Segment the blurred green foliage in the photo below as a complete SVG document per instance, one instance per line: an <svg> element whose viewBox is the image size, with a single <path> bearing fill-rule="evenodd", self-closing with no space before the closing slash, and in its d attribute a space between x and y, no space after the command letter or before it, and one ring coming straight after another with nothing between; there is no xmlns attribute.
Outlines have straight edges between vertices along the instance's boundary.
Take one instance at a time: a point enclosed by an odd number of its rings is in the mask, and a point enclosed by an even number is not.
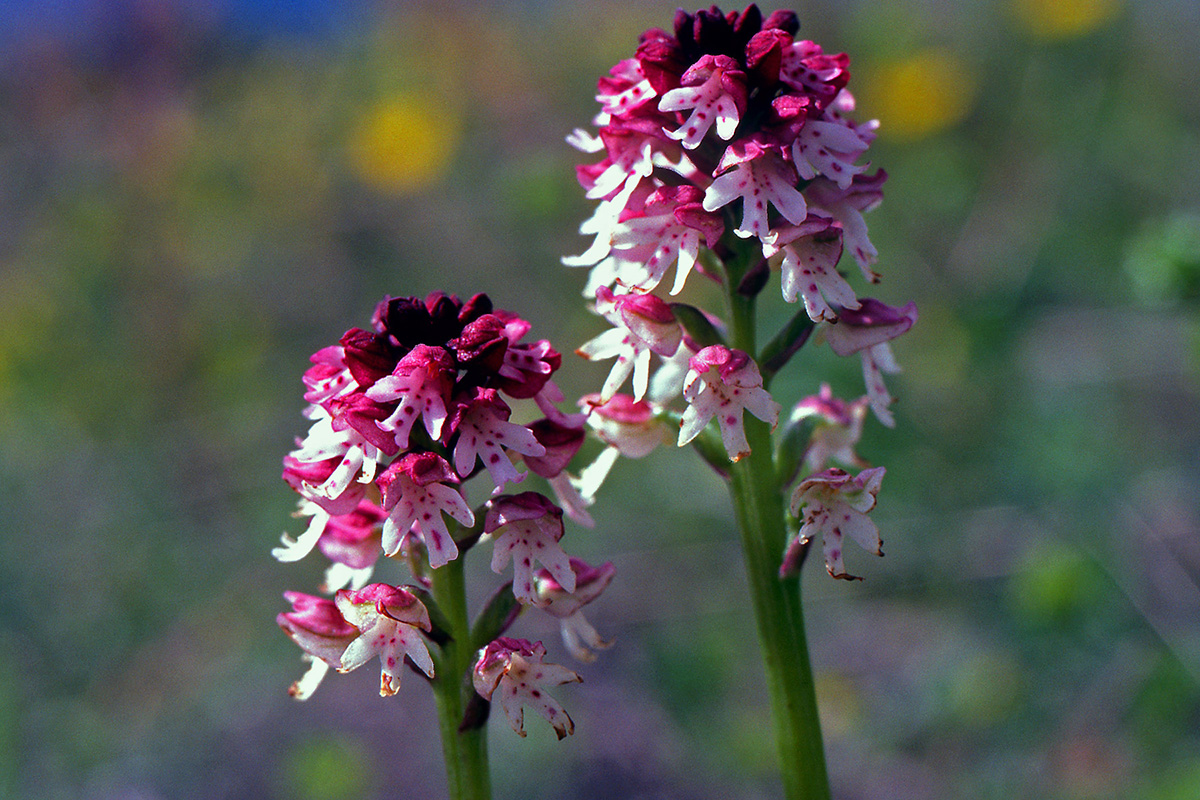
<svg viewBox="0 0 1200 800"><path fill-rule="evenodd" d="M283 589L316 584L319 564L282 569L267 556L294 505L278 463L302 429L300 376L309 354L365 320L381 295L487 291L567 353L600 330L578 296L584 276L557 263L588 244L576 228L590 212L573 179L578 156L562 138L592 117L594 80L634 48L638 31L670 23L670 2L382 4L331 30L247 30L184 3L121 4L121 25L90 25L86 11L63 29L11 24L0 94L0 481L5 498L0 575L0 796L18 798L245 798L439 796L443 788L431 709L417 681L386 703L360 675L332 679L303 707L285 697L303 665L273 623ZM831 583L810 563L805 585L831 762L839 798L1194 798L1200 794L1200 63L1195 4L1180 0L998 0L986 3L800 4L805 35L852 56L861 116L883 118L871 161L890 172L884 205L868 217L888 303L918 300L921 322L898 344L897 429L869 426L859 453L889 469L877 512L888 558L850 565L864 584ZM618 580L589 617L618 643L564 697L580 732L564 743L495 729L496 783L527 797L761 797L775 794L761 677L729 512L719 480L688 454L662 451L618 467L596 506L596 531L570 530L574 553L617 562ZM791 403L828 381L844 397L862 392L858 365L810 345L775 380L776 399ZM596 389L604 369L568 357L561 384L569 396ZM764 294L764 306L780 325L792 311Z"/></svg>

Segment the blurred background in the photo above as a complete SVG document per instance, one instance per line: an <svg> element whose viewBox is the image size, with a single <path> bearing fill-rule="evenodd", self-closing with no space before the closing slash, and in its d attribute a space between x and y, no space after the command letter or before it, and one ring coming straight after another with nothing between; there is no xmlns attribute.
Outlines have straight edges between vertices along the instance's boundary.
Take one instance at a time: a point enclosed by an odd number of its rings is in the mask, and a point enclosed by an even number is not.
<svg viewBox="0 0 1200 800"><path fill-rule="evenodd" d="M412 675L398 697L381 701L371 669L329 679L306 705L286 697L303 664L274 622L285 589L314 590L320 559L282 566L268 556L283 529L297 534L293 495L279 479L281 457L304 430L300 379L310 353L365 322L382 295L487 292L567 353L605 327L583 309L583 274L558 265L589 243L576 229L588 214L564 135L591 120L595 79L632 52L643 28L670 25L674 3L465 2L403 3L237 0L3 0L0 8L0 694L0 797L102 800L441 797L445 790L430 693ZM805 37L851 55L860 116L884 123L870 160L890 173L884 205L868 217L883 276L880 299L920 304L921 322L894 348L906 372L889 382L899 399L894 432L870 421L859 454L889 469L876 512L888 557L846 556L863 583L833 582L809 562L805 601L837 798L1000 798L1195 800L1200 794L1200 9L1192 0L899 0L895 2L796 2ZM563 743L536 721L524 741L493 719L494 780L498 798L775 798L778 789L757 648L725 489L690 453L662 448L640 463L622 462L601 494L595 530L568 529L569 553L617 563L619 578L588 615L618 645L581 671L587 683L558 690L579 728ZM845 397L862 392L858 363L807 347L775 386L785 405L829 381ZM608 368L568 356L559 382L571 397L598 387ZM530 618L517 633L546 640L553 658L570 664L551 623ZM763 306L786 313L769 291Z"/></svg>

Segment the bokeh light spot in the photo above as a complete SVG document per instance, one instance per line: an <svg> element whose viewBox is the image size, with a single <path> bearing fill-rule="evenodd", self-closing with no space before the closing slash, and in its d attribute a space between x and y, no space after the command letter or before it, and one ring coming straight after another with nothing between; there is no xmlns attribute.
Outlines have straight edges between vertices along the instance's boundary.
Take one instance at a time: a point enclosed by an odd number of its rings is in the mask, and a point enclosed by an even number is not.
<svg viewBox="0 0 1200 800"><path fill-rule="evenodd" d="M1083 36L1103 26L1112 20L1121 8L1121 0L1012 0L1012 11L1021 27L1036 38L1059 40Z"/></svg>
<svg viewBox="0 0 1200 800"><path fill-rule="evenodd" d="M412 95L397 95L380 102L367 110L352 133L348 146L348 154L351 168L360 179L378 190L399 193L406 193L422 189L441 179L448 170L460 136L460 120L430 99Z"/></svg>
<svg viewBox="0 0 1200 800"><path fill-rule="evenodd" d="M866 113L883 121L879 135L895 140L915 140L941 132L960 122L972 108L976 88L974 76L962 58L950 50L939 48L930 48L882 65L866 78L861 107Z"/></svg>

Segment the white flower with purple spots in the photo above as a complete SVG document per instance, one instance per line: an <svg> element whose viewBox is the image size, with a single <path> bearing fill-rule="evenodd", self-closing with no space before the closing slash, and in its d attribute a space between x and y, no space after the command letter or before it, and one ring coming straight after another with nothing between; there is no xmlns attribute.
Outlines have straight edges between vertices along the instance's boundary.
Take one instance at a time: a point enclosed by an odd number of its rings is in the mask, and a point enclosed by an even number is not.
<svg viewBox="0 0 1200 800"><path fill-rule="evenodd" d="M770 425L775 426L781 408L764 388L757 365L744 352L727 348L722 345L713 345L703 349L691 358L682 394L689 405L682 417L678 445L683 446L691 441L716 417L724 446L730 459L736 462L750 453L750 448L744 433L743 412L747 411Z"/></svg>
<svg viewBox="0 0 1200 800"><path fill-rule="evenodd" d="M394 462L376 479L383 496L382 508L388 513L382 532L382 547L385 555L392 556L398 552L405 537L411 532L418 534L426 548L430 567L438 568L458 556L458 548L443 519L444 513L466 526L474 524L474 514L459 491L451 485L458 482L458 478L444 459L432 452L412 452Z"/></svg>
<svg viewBox="0 0 1200 800"><path fill-rule="evenodd" d="M335 596L336 605L343 618L360 631L358 636L348 645L342 655L338 671L348 672L364 665L377 656L381 663L381 696L392 696L398 691L406 659L430 678L434 677L434 664L420 631L431 631L431 622L427 609L408 589L382 584L371 584L359 590L341 590Z"/></svg>
<svg viewBox="0 0 1200 800"><path fill-rule="evenodd" d="M377 424L383 430L393 432L398 448L408 449L410 433L416 419L420 416L429 435L436 439L447 416L446 406L455 378L455 367L453 358L445 348L420 344L399 360L392 374L379 379L366 393L369 399L382 403L398 402L395 412Z"/></svg>
<svg viewBox="0 0 1200 800"><path fill-rule="evenodd" d="M473 684L477 693L486 700L493 701L498 690L501 705L512 728L518 735L524 737L523 708L528 705L551 724L560 740L574 731L574 723L560 703L546 693L545 688L582 680L578 674L562 666L543 662L546 652L541 642L534 643L527 640L499 637L482 650L473 670Z"/></svg>
<svg viewBox="0 0 1200 800"><path fill-rule="evenodd" d="M529 604L535 603L533 564L539 561L568 592L575 590L575 574L571 569L569 559L559 544L564 532L562 518L563 510L541 494L534 492L525 492L518 495L508 495L494 498L489 504L484 531L493 537L492 571L500 574L511 560L513 567L513 594L519 601Z"/></svg>
<svg viewBox="0 0 1200 800"><path fill-rule="evenodd" d="M495 389L476 387L471 397L457 398L447 428L450 436L458 435L453 454L455 471L464 479L470 476L477 460L482 461L498 491L508 482L520 482L525 475L516 469L506 451L510 450L525 456L538 457L545 454L545 448L539 444L529 428L509 422L511 409L499 396Z"/></svg>
<svg viewBox="0 0 1200 800"><path fill-rule="evenodd" d="M911 302L901 308L892 307L872 298L863 298L858 309L841 309L837 323L824 327L824 334L832 349L839 357L857 353L861 355L864 380L872 409L878 419L889 428L896 424L889 408L893 400L883 381L883 373L893 374L901 371L887 342L910 330L918 317L916 305Z"/></svg>
<svg viewBox="0 0 1200 800"><path fill-rule="evenodd" d="M858 308L859 302L854 291L836 269L842 253L842 229L830 219L811 214L801 225L777 227L764 241L763 253L769 257L779 252L785 254L781 263L781 286L784 299L790 303L802 297L808 317L814 321L834 321L838 317L833 307Z"/></svg>
<svg viewBox="0 0 1200 800"><path fill-rule="evenodd" d="M843 563L843 538L848 536L871 554L883 556L877 525L866 515L874 508L885 470L882 466L863 470L855 477L840 469L830 468L805 478L794 490L790 503L791 515L801 518L802 524L797 536L788 547L780 570L781 576L796 572L810 540L819 534L822 538L827 572L834 578L852 580L862 579L846 572Z"/></svg>
<svg viewBox="0 0 1200 800"><path fill-rule="evenodd" d="M691 115L675 131L667 131L667 135L679 141L689 150L697 148L714 124L719 138L726 141L733 137L746 104L747 96L745 73L734 59L727 56L706 55L689 68L681 77L681 86L665 93L659 101L658 110L666 112L678 112L692 109Z"/></svg>
<svg viewBox="0 0 1200 800"><path fill-rule="evenodd" d="M737 200L742 200L742 220L734 232L738 236L764 238L769 234L768 205L774 205L784 218L795 225L801 224L809 214L805 197L796 187L797 176L794 168L771 149L748 143L742 153L735 144L730 146L720 168L725 169L706 190L703 202L704 210L711 212Z"/></svg>
<svg viewBox="0 0 1200 800"><path fill-rule="evenodd" d="M649 385L651 353L655 353L665 358L675 354L682 340L683 331L670 308L664 301L652 294L636 293L617 295L605 287L599 287L596 296L596 310L616 327L582 344L577 353L590 360L616 359L601 392L602 403L611 398L632 373L635 399L642 399Z"/></svg>

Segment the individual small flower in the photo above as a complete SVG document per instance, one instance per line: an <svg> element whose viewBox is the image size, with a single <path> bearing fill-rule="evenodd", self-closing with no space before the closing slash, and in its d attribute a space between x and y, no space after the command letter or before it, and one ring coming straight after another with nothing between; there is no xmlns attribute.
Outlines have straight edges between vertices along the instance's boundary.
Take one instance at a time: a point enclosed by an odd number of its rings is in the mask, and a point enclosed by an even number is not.
<svg viewBox="0 0 1200 800"><path fill-rule="evenodd" d="M722 345L710 345L691 358L683 392L684 399L690 404L682 417L678 445L683 446L696 437L715 416L718 421L723 443L731 460L737 461L750 453L743 426L743 410L774 426L781 408L763 387L762 379L757 366L749 356L740 350L732 350Z"/></svg>
<svg viewBox="0 0 1200 800"><path fill-rule="evenodd" d="M883 381L883 373L893 374L900 371L888 342L908 331L919 317L916 305L911 302L901 308L892 307L872 298L863 298L858 309L841 309L838 323L824 327L824 334L832 349L838 356L847 356L857 352L861 354L864 379L873 412L884 425L894 428L895 422L889 407L893 401Z"/></svg>
<svg viewBox="0 0 1200 800"><path fill-rule="evenodd" d="M727 141L732 138L737 128L740 116L744 113L747 100L746 74L734 59L723 55L705 55L681 76L681 86L665 93L657 104L660 111L676 112L691 109L693 114L677 129L666 134L672 138L679 140L686 149L695 149L715 123L718 137Z"/></svg>
<svg viewBox="0 0 1200 800"><path fill-rule="evenodd" d="M304 374L302 380L307 389L304 395L306 401L316 406L358 387L344 360L344 348L339 345L322 348L309 358L313 365Z"/></svg>
<svg viewBox="0 0 1200 800"><path fill-rule="evenodd" d="M618 115L628 112L657 95L655 91L643 74L637 60L629 57L611 68L608 76L600 78L598 82L598 90L595 98L601 105L604 113L611 115Z"/></svg>
<svg viewBox="0 0 1200 800"><path fill-rule="evenodd" d="M489 313L481 316L464 327L460 335L448 341L447 346L452 352L459 367L483 373L494 373L501 368L509 343L507 325L503 319L495 314Z"/></svg>
<svg viewBox="0 0 1200 800"><path fill-rule="evenodd" d="M338 471L345 461L345 453L314 461L301 461L292 455L284 456L282 479L303 497L318 505L330 514L341 514L350 512L365 497L365 485L351 480L344 490L332 496L327 496L331 484L336 480L340 486L347 475L353 476L353 472L346 470Z"/></svg>
<svg viewBox="0 0 1200 800"><path fill-rule="evenodd" d="M820 45L808 40L803 40L794 43L784 50L779 77L784 84L812 97L821 109L833 104L849 80L849 58L845 53L832 55L824 53Z"/></svg>
<svg viewBox="0 0 1200 800"><path fill-rule="evenodd" d="M616 394L605 404L599 394L590 394L580 399L579 404L587 413L587 420L599 439L608 446L570 482L575 492L587 505L591 505L601 486L619 457L641 458L668 439L669 429L658 416L655 405L643 400L639 401L626 394Z"/></svg>
<svg viewBox="0 0 1200 800"><path fill-rule="evenodd" d="M499 372L498 388L510 397L517 399L537 398L550 384L551 375L561 366L562 357L546 339L524 344L520 341L530 326L528 322L514 315L505 315L505 335L509 340Z"/></svg>
<svg viewBox="0 0 1200 800"><path fill-rule="evenodd" d="M552 418L548 417L533 423L530 428L539 442L545 447L546 453L543 457L525 457L525 461L531 470L548 481L560 506L571 519L586 527L594 527L595 521L586 510L592 505L594 497L584 495L577 486L577 480L566 471L568 464L581 447L586 437L581 420Z"/></svg>
<svg viewBox="0 0 1200 800"><path fill-rule="evenodd" d="M809 541L819 533L822 537L827 572L834 578L853 580L862 579L846 572L843 565L843 536L848 535L868 552L883 556L877 525L866 516L874 507L885 469L881 466L862 470L855 478L839 468L830 468L808 477L797 486L790 501L791 514L803 520L797 536L788 547L780 571L782 577L798 570L801 557Z"/></svg>
<svg viewBox="0 0 1200 800"><path fill-rule="evenodd" d="M563 707L545 692L545 687L582 681L578 674L559 665L544 662L545 648L541 642L532 643L527 640L499 637L482 650L473 670L473 684L477 693L486 700L493 701L495 693L499 688L501 705L514 731L522 737L526 735L523 724L523 707L530 706L552 725L559 739L574 732L574 723Z"/></svg>
<svg viewBox="0 0 1200 800"><path fill-rule="evenodd" d="M280 613L277 617L277 622L284 631L305 653L312 665L305 675L290 688L289 693L298 700L305 700L314 692L330 666L340 668L343 653L359 633L357 628L345 620L333 600L297 592L285 592L284 597L292 606L292 611Z"/></svg>
<svg viewBox="0 0 1200 800"><path fill-rule="evenodd" d="M763 253L768 257L782 251L784 255L781 265L781 283L783 298L790 303L796 301L798 295L802 297L808 317L815 322L836 320L837 316L834 307L857 308L859 303L854 291L836 269L842 253L842 230L830 219L810 214L802 224L776 227L764 240Z"/></svg>
<svg viewBox="0 0 1200 800"><path fill-rule="evenodd" d="M681 291L697 260L702 241L710 247L717 243L724 231L723 216L705 211L702 206L703 192L694 186L664 186L657 189L646 199L643 216L628 217L613 227L611 235L611 256L613 280L643 291L650 291L659 285L671 264L677 263L675 279L669 294L676 295Z"/></svg>
<svg viewBox="0 0 1200 800"><path fill-rule="evenodd" d="M855 175L849 187L843 188L836 183L823 178L817 178L805 190L814 211L835 219L842 227L844 240L866 280L873 283L878 282L879 276L869 268L877 260L878 252L869 239L863 213L876 207L882 200L882 186L887 177L886 171L880 169L873 176Z"/></svg>
<svg viewBox="0 0 1200 800"><path fill-rule="evenodd" d="M310 517L310 521L301 537L293 539L285 533L281 538L281 546L272 550L271 555L281 562L288 563L300 560L316 547L320 547L325 554L335 561L347 558L359 568L370 566L378 555L378 525L386 515L375 504L365 500L361 501L355 509L345 514L333 515L312 501L301 499L295 517ZM362 554L342 555L340 548L352 544L357 551L360 543L373 538L375 547ZM331 540L340 543L330 548ZM330 552L339 554L336 558Z"/></svg>
<svg viewBox="0 0 1200 800"><path fill-rule="evenodd" d="M458 556L458 548L442 517L444 512L465 526L474 524L474 514L459 491L450 484L458 483L458 478L444 459L432 452L413 452L392 463L376 481L382 492L384 510L389 512L382 531L382 546L385 554L391 557L399 551L403 538L417 525L427 551L430 567L437 568Z"/></svg>
<svg viewBox="0 0 1200 800"><path fill-rule="evenodd" d="M569 559L558 544L563 535L562 509L541 494L534 492L525 492L518 495L508 495L495 498L490 502L483 531L493 536L494 545L491 569L500 574L511 559L513 566L513 593L518 600L531 604L535 602L532 565L535 559L544 565L567 591L575 591L575 574L571 569Z"/></svg>
<svg viewBox="0 0 1200 800"><path fill-rule="evenodd" d="M629 376L633 375L634 397L639 400L645 393L649 382L651 353L666 357L674 355L682 339L683 331L669 306L655 295L639 293L616 295L605 287L599 287L596 296L596 310L616 327L583 344L576 352L590 360L616 359L600 394L604 401L610 399Z"/></svg>
<svg viewBox="0 0 1200 800"><path fill-rule="evenodd" d="M794 225L802 224L808 214L805 196L796 188L797 178L795 170L770 148L749 141L730 145L718 168L724 171L716 177L706 191L703 202L704 210L712 212L738 199L742 200L742 220L734 232L739 238L765 237L769 231L767 212L768 203L774 205L785 218Z"/></svg>
<svg viewBox="0 0 1200 800"><path fill-rule="evenodd" d="M610 561L598 567L592 567L580 559L570 558L570 566L576 577L575 591L569 592L556 581L550 571L542 568L535 575L535 604L543 610L560 619L563 642L576 659L590 664L596 657L590 648L605 649L612 645L612 640L604 640L583 615L582 608L597 598L611 582L615 574L615 568Z"/></svg>
<svg viewBox="0 0 1200 800"><path fill-rule="evenodd" d="M604 403L599 394L589 394L580 399L579 404L587 413L587 422L602 442L619 451L620 455L635 459L645 457L666 439L667 428L658 417L655 407L645 400L635 400L631 395L617 394Z"/></svg>
<svg viewBox="0 0 1200 800"><path fill-rule="evenodd" d="M482 460L498 491L509 481L518 482L525 476L515 468L504 448L527 456L538 457L545 454L545 449L527 427L508 422L512 410L499 396L496 389L476 387L470 395L457 397L447 425L447 437L458 435L453 454L455 468L461 478L469 478L477 459Z"/></svg>
<svg viewBox="0 0 1200 800"><path fill-rule="evenodd" d="M611 123L599 132L608 156L598 164L579 170L580 182L587 188L586 197L590 199L602 199L614 193L621 193L633 190L639 182L651 175L659 159L657 155L662 145L651 133L637 127Z"/></svg>
<svg viewBox="0 0 1200 800"><path fill-rule="evenodd" d="M848 189L854 177L867 169L868 165L854 165L854 161L867 150L869 143L849 124L839 120L829 119L807 119L798 134L791 151L793 162L800 177L809 181L820 175L834 182L842 189Z"/></svg>
<svg viewBox="0 0 1200 800"><path fill-rule="evenodd" d="M387 403L398 401L396 409L385 419L377 423L380 428L393 434L398 448L408 449L411 429L416 419L421 418L429 435L436 439L441 435L441 427L447 416L446 406L455 380L455 366L453 357L442 347L418 344L397 363L392 373L377 380L367 392L367 397L377 402Z"/></svg>
<svg viewBox="0 0 1200 800"><path fill-rule="evenodd" d="M359 590L341 590L335 596L335 603L342 616L360 631L360 635L346 647L338 668L340 672L352 671L378 656L381 663L381 696L392 696L398 691L406 657L431 679L434 675L434 664L420 631L431 631L431 621L426 607L408 589L381 584L371 584Z"/></svg>
<svg viewBox="0 0 1200 800"><path fill-rule="evenodd" d="M285 479L305 497L323 506L331 513L343 513L356 506L362 491L350 491L354 483L367 484L373 479L378 465L387 453L365 438L354 428L342 423L321 408L306 437L285 461Z"/></svg>
<svg viewBox="0 0 1200 800"><path fill-rule="evenodd" d="M292 606L292 611L279 613L276 621L289 637L306 652L335 667L340 666L343 653L352 640L358 636L359 630L350 622L345 619L332 600L299 592L290 591L284 593L284 597Z"/></svg>
<svg viewBox="0 0 1200 800"><path fill-rule="evenodd" d="M815 422L804 457L804 465L813 472L825 469L832 459L846 466L862 467L867 465L855 454L854 448L861 437L865 418L869 405L869 398L863 396L852 402L847 402L833 396L829 385L823 382L817 395L804 398L794 408L791 418L796 421L812 418Z"/></svg>

